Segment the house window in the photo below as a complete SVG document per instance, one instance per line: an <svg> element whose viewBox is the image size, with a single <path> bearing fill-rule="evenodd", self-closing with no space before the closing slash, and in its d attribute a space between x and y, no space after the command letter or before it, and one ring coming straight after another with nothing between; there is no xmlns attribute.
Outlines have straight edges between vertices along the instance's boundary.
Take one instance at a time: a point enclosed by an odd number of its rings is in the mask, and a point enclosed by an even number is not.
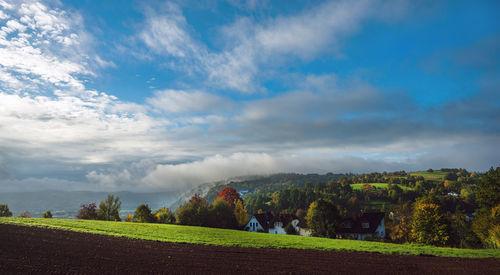
<svg viewBox="0 0 500 275"><path fill-rule="evenodd" d="M345 222L343 225L344 228L352 228L352 226L351 222Z"/></svg>
<svg viewBox="0 0 500 275"><path fill-rule="evenodd" d="M369 228L369 223L368 222L364 222L363 224L362 222L362 228Z"/></svg>

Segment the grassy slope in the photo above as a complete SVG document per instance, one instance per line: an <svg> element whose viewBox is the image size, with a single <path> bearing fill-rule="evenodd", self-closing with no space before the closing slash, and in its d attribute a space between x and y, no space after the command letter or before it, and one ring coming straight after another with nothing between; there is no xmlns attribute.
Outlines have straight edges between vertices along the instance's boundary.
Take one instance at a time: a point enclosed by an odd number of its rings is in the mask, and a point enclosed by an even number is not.
<svg viewBox="0 0 500 275"><path fill-rule="evenodd" d="M490 250L484 249L478 250L466 249L444 248L406 244L402 245L397 244L349 240L342 240L297 236L256 233L241 231L188 226L157 224L148 224L83 220L27 218L0 218L0 223L7 223L20 225L45 227L100 234L148 240L210 245L254 247L287 248L341 250L376 252L391 254L417 255L422 254L451 257L500 257L500 250Z"/></svg>
<svg viewBox="0 0 500 275"><path fill-rule="evenodd" d="M364 184L367 184L365 183L354 183L356 184L351 184L351 188L354 190L361 190ZM388 183L366 183L376 187L377 188L387 188ZM398 184L398 186L404 190L409 190L412 188Z"/></svg>

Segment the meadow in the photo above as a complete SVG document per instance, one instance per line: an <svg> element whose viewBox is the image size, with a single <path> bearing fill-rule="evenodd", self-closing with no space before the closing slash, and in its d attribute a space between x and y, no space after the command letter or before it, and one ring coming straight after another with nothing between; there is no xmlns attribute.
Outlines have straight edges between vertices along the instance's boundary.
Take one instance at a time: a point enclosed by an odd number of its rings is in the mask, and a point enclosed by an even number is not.
<svg viewBox="0 0 500 275"><path fill-rule="evenodd" d="M421 171L419 172L414 172L410 173L410 175L415 176L421 176L425 178L426 180L435 181L444 181L444 178L447 173L448 172L441 171L437 171L429 172L425 171Z"/></svg>
<svg viewBox="0 0 500 275"><path fill-rule="evenodd" d="M414 255L431 255L443 257L461 257L480 258L491 257L500 258L500 250L488 249L464 249L439 247L411 244L398 244L378 242L332 239L287 235L277 235L262 233L255 233L243 231L201 227L160 224L134 223L85 220L29 218L0 218L0 223L27 226L32 226L80 232L155 241L210 245L267 248L287 248L329 250L339 250L373 252L389 254Z"/></svg>
<svg viewBox="0 0 500 275"><path fill-rule="evenodd" d="M375 187L379 189L387 188L388 184L389 183L354 183L356 184L351 184L351 188L354 190L362 190L363 186L363 185L368 184ZM397 184L400 188L404 190L409 190L413 188L409 188L411 187L400 185L402 184Z"/></svg>

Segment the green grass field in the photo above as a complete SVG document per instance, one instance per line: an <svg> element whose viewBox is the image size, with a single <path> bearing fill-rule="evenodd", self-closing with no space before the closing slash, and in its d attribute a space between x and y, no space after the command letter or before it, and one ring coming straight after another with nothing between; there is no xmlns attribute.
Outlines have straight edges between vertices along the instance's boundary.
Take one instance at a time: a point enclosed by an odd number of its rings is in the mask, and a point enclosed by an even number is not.
<svg viewBox="0 0 500 275"><path fill-rule="evenodd" d="M354 183L356 184L351 184L351 188L354 190L362 190L362 188L364 184L369 184L376 187L377 188L387 188L388 183ZM398 184L397 185L404 190L409 190L412 188Z"/></svg>
<svg viewBox="0 0 500 275"><path fill-rule="evenodd" d="M281 248L316 249L323 250L343 250L373 252L392 254L415 255L423 254L447 257L493 257L500 258L500 250L484 249L478 250L434 247L411 244L398 244L362 241L329 239L288 235L277 235L262 233L254 233L242 231L186 226L159 224L149 224L84 220L56 219L28 218L0 218L0 223L42 227L116 236L137 239L170 242L226 246Z"/></svg>
<svg viewBox="0 0 500 275"><path fill-rule="evenodd" d="M419 171L421 172L414 172L410 173L410 175L415 176L423 176L426 180L437 181L444 181L444 177L447 173L448 172L439 171L429 172L423 171Z"/></svg>

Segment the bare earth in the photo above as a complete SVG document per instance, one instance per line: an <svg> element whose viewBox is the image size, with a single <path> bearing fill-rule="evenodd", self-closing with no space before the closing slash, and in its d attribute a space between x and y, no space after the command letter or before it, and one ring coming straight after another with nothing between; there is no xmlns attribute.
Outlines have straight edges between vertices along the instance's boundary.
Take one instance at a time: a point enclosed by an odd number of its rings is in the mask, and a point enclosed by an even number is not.
<svg viewBox="0 0 500 275"><path fill-rule="evenodd" d="M21 273L25 274L60 273L129 274L148 273L197 273L201 274L214 273L238 273L242 274L281 273L287 274L302 273L321 273L330 274L334 273L365 274L395 273L402 274L414 273L469 274L500 274L500 259L474 259L387 255L375 253L322 251L291 249L268 249L225 247L170 243L138 240L57 230L0 224L0 274Z"/></svg>

